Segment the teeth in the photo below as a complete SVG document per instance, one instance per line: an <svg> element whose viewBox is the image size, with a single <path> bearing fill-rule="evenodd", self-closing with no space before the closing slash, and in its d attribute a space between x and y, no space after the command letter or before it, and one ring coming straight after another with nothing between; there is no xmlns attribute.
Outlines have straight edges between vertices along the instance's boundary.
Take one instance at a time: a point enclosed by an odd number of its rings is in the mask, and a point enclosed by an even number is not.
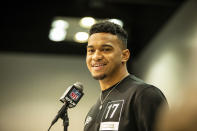
<svg viewBox="0 0 197 131"><path fill-rule="evenodd" d="M97 64L95 65L92 66L94 67L104 66L106 64Z"/></svg>

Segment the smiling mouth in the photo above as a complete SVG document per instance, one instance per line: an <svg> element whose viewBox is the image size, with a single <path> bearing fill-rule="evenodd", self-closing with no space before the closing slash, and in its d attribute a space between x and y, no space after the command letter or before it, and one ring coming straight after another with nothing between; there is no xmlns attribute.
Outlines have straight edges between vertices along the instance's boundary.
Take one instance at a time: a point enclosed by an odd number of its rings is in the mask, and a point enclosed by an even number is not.
<svg viewBox="0 0 197 131"><path fill-rule="evenodd" d="M95 64L93 65L92 66L95 71L97 71L102 70L104 67L105 66L108 64Z"/></svg>

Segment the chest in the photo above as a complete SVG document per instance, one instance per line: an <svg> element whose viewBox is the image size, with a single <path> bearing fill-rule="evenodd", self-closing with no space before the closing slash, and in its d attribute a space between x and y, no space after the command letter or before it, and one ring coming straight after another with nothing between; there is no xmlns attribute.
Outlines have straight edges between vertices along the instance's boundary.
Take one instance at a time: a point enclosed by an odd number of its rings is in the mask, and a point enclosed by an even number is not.
<svg viewBox="0 0 197 131"><path fill-rule="evenodd" d="M128 124L131 120L132 113L131 108L131 100L132 94L129 94L128 96L124 94L120 94L118 95L115 93L113 93L111 97L110 95L101 106L101 104L100 100L98 100L94 107L90 110L87 116L85 124L85 131L115 131L119 130L123 128L126 128ZM101 107L102 105L102 109Z"/></svg>

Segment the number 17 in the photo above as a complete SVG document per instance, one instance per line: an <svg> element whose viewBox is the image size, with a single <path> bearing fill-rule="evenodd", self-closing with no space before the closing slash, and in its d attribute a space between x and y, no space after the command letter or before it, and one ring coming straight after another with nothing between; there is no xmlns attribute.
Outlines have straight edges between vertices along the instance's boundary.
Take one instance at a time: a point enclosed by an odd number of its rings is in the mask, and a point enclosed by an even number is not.
<svg viewBox="0 0 197 131"><path fill-rule="evenodd" d="M119 105L120 104L110 104L108 107L107 113L106 114L105 119L107 119L110 111L113 110L110 116L111 119L114 115Z"/></svg>

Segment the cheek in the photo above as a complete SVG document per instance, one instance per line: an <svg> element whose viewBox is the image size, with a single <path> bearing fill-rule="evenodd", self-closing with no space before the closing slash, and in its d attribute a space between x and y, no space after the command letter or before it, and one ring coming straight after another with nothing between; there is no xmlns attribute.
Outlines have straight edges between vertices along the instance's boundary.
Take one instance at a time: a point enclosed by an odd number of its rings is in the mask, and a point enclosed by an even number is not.
<svg viewBox="0 0 197 131"><path fill-rule="evenodd" d="M90 59L91 61L90 57L86 56L86 64L89 68L90 64Z"/></svg>
<svg viewBox="0 0 197 131"><path fill-rule="evenodd" d="M112 61L111 63L113 63L113 66L118 66L122 64L122 60L120 56L116 56Z"/></svg>
<svg viewBox="0 0 197 131"><path fill-rule="evenodd" d="M117 63L122 61L121 54L119 53L118 53L108 56L108 60L114 63Z"/></svg>

